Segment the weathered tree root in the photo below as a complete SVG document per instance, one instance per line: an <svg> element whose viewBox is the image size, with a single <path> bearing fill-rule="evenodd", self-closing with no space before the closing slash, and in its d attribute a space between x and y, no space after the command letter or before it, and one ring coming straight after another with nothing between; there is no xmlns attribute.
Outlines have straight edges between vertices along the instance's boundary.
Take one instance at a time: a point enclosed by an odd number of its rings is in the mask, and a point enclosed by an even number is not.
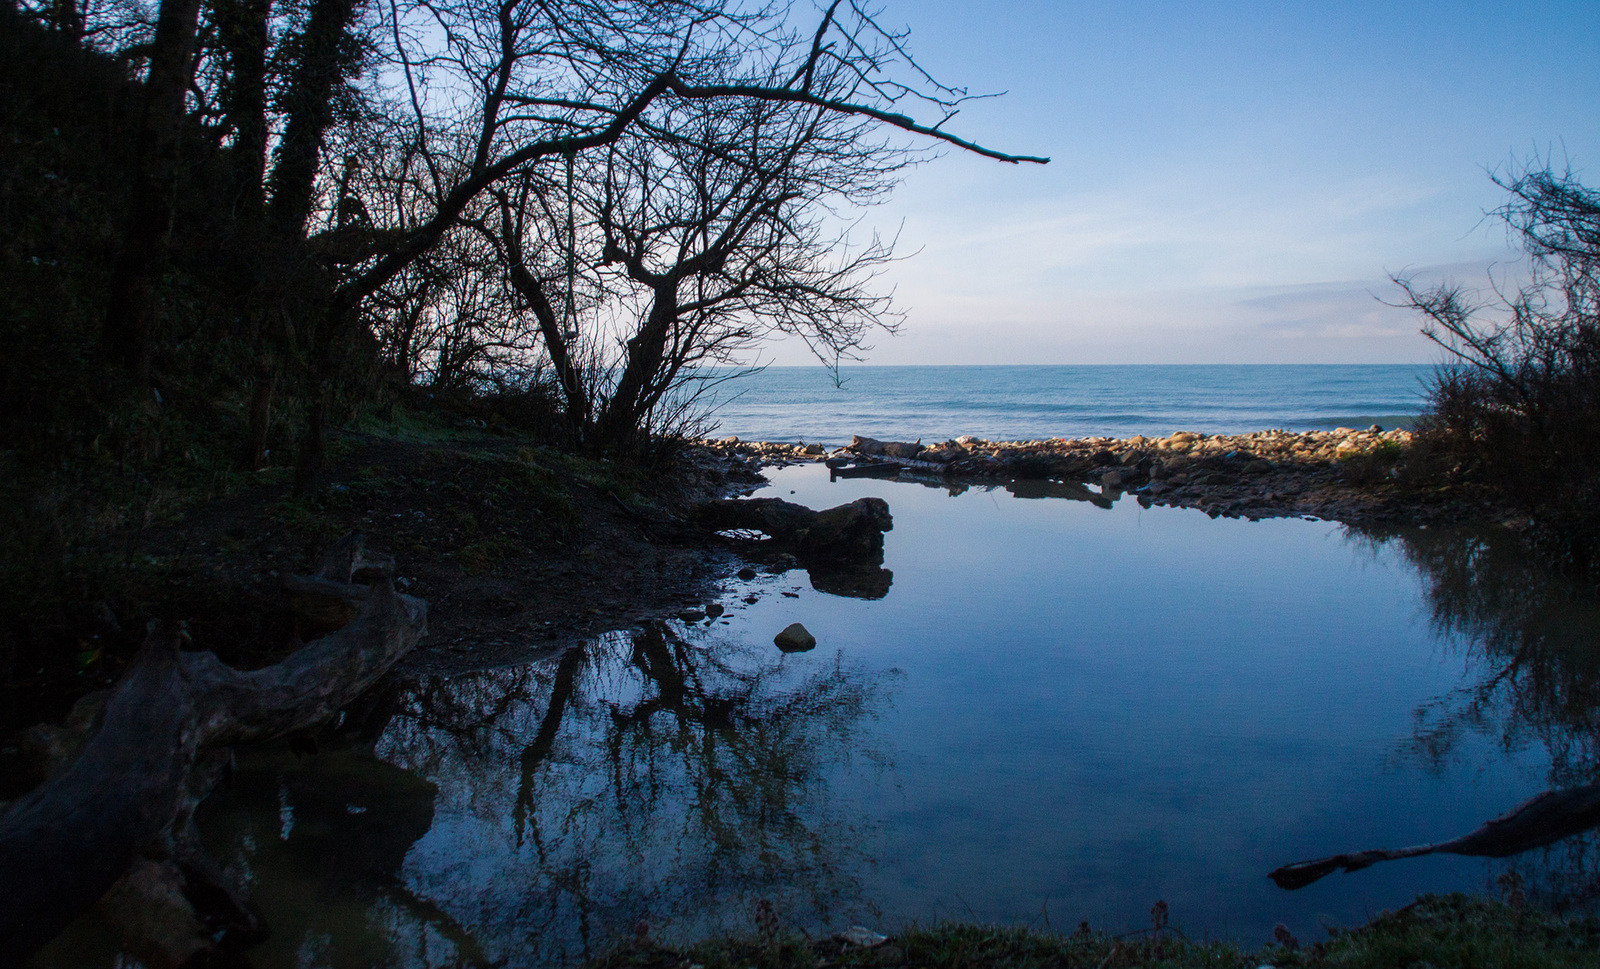
<svg viewBox="0 0 1600 969"><path fill-rule="evenodd" d="M65 728L35 728L28 743L55 766L44 783L0 812L0 965L18 965L98 901L111 920L127 932L127 945L150 965L179 965L208 957L220 940L252 941L263 929L243 894L200 849L192 814L226 768L231 745L280 737L325 721L368 688L426 633L426 602L395 593L387 574L393 565L364 554L359 537L350 537L325 555L318 577L286 580L286 590L313 626L347 618L344 626L303 647L276 665L253 671L234 670L208 651L183 651L181 631L154 627L116 688L80 699ZM375 580L370 587L351 583L358 576Z"/></svg>
<svg viewBox="0 0 1600 969"><path fill-rule="evenodd" d="M1480 857L1506 857L1550 844L1600 825L1600 783L1575 788L1541 793L1504 815L1488 822L1473 832L1443 842L1397 849L1377 849L1345 854L1283 866L1268 875L1280 888L1295 890L1306 886L1337 870L1356 871L1378 862L1438 853L1448 853Z"/></svg>

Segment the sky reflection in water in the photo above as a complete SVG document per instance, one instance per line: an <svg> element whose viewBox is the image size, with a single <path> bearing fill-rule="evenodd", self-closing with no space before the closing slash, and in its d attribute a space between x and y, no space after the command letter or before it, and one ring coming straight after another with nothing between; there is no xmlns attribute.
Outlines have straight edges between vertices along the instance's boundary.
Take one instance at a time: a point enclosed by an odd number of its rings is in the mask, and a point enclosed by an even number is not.
<svg viewBox="0 0 1600 969"><path fill-rule="evenodd" d="M822 594L797 571L728 589L724 621L687 629L680 622L602 638L556 660L411 686L352 719L342 750L298 763L286 755L247 758L233 792L210 807L206 824L221 854L252 873L275 937L252 954L262 965L449 964L507 959L512 966L572 958L645 925L659 939L754 927L755 905L768 898L784 922L814 929L944 918L1135 929L1158 897L1190 936L1225 934L1258 944L1283 920L1304 940L1322 937L1317 923L1349 924L1425 891L1485 889L1509 863L1545 894L1569 898L1595 889L1592 835L1507 863L1437 856L1333 876L1297 893L1280 892L1265 876L1277 865L1347 850L1438 840L1463 833L1548 786L1594 779L1595 609L1530 568L1501 541L1440 532L1357 534L1325 522L1210 520L1199 512L1016 497L1002 489L961 492L860 478L830 483L819 465L773 471L771 493L822 508L868 494L887 498L896 517L883 564L895 574L886 598L865 601ZM780 655L770 637L798 620L820 641L811 653Z"/></svg>

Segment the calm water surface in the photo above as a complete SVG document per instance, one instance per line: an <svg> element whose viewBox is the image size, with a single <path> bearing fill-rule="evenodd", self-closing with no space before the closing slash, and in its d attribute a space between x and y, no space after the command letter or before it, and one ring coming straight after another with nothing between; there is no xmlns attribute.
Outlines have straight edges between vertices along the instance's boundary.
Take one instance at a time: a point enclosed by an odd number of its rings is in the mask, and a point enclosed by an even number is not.
<svg viewBox="0 0 1600 969"><path fill-rule="evenodd" d="M751 931L757 903L768 899L784 922L814 931L954 918L1127 930L1144 925L1157 898L1190 936L1225 935L1258 945L1283 921L1306 941L1428 891L1485 889L1510 866L1547 900L1573 900L1598 885L1589 837L1503 863L1441 856L1386 864L1287 893L1267 881L1272 867L1340 851L1436 840L1463 833L1547 787L1595 777L1596 617L1592 606L1531 569L1495 537L1426 532L1363 535L1326 522L1212 520L1195 511L1016 497L1004 488L960 491L865 479L830 483L820 465L773 471L771 492L821 508L868 494L888 499L896 521L884 550L893 585L877 600L818 593L799 570L728 587L723 620L616 633L528 665L398 687L347 718L343 741L306 760L265 752L244 759L232 790L210 801L203 824L221 857L250 877L275 935L251 954L261 966L536 964L576 957L641 928L668 940L726 928ZM772 634L798 620L818 637L814 651L783 655Z"/></svg>

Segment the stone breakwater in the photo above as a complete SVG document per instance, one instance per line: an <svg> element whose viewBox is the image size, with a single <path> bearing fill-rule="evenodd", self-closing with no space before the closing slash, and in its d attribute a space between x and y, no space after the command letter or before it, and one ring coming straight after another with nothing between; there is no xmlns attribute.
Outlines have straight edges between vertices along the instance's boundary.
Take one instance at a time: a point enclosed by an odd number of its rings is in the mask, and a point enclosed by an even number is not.
<svg viewBox="0 0 1600 969"><path fill-rule="evenodd" d="M1355 523L1387 522L1417 524L1481 521L1516 523L1515 511L1475 491L1420 487L1406 475L1412 432L1373 428L1299 432L1269 430L1229 436L1179 432L1163 438L1092 438L996 442L967 437L926 445L920 442L886 442L856 436L850 445L830 452L821 445L739 441L736 437L703 443L730 461L750 466L824 460L837 477L897 477L956 488L999 482L1019 497L1057 497L1084 500L1106 506L1127 496L1142 504L1194 508L1219 518L1309 517Z"/></svg>

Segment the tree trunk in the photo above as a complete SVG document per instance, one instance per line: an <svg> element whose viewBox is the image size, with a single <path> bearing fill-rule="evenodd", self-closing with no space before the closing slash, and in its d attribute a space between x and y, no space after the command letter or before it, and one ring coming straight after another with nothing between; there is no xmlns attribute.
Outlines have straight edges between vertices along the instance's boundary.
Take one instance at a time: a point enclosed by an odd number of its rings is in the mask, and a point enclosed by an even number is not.
<svg viewBox="0 0 1600 969"><path fill-rule="evenodd" d="M211 652L182 652L180 632L154 630L114 690L84 698L74 712L80 727L98 723L69 762L0 815L0 964L19 964L103 896L111 910L121 913L146 959L161 963L183 962L212 944L214 922L201 916L230 910L233 926L259 930L238 893L199 849L190 824L195 806L208 794L231 745L274 738L321 723L363 692L426 633L426 603L395 593L384 575L368 588L350 582L370 565L356 536L331 551L318 578L286 580L286 590L330 613L356 617L341 629L312 642L272 667L246 672L227 667ZM69 729L35 728L34 746L65 752L74 740Z"/></svg>
<svg viewBox="0 0 1600 969"><path fill-rule="evenodd" d="M230 153L238 220L254 229L259 228L264 210L263 190L267 144L267 100L266 77L270 6L269 0L216 0L215 11L219 39L225 52L228 74L224 90L223 105L228 126L233 130L234 140Z"/></svg>
<svg viewBox="0 0 1600 969"><path fill-rule="evenodd" d="M1374 849L1283 866L1268 875L1280 888L1295 890L1310 884L1337 870L1356 871L1378 862L1441 853L1500 858L1531 850L1600 826L1600 782L1576 788L1541 793L1506 814L1492 820L1470 833L1447 841L1398 849Z"/></svg>
<svg viewBox="0 0 1600 969"><path fill-rule="evenodd" d="M562 392L570 430L580 446L591 418L591 400L582 378L570 356L567 337L539 279L535 277L527 267L521 243L519 227L513 224L507 203L502 202L502 240L508 258L512 287L534 313Z"/></svg>
<svg viewBox="0 0 1600 969"><path fill-rule="evenodd" d="M263 362L260 367L250 401L248 419L248 437L244 464L245 470L258 471L266 466L266 447L270 421L271 402L276 379L269 363Z"/></svg>
<svg viewBox="0 0 1600 969"><path fill-rule="evenodd" d="M355 11L356 0L314 0L299 46L300 55L291 72L289 88L283 97L287 118L271 176L269 222L272 232L282 238L303 237L312 202L316 171L326 131L332 119L332 97L336 85L343 79L347 33Z"/></svg>
<svg viewBox="0 0 1600 969"><path fill-rule="evenodd" d="M144 87L145 99L129 215L119 256L113 271L103 337L106 348L139 383L149 383L154 322L159 285L167 265L185 114L185 99L191 79L199 0L163 0L151 52L149 74Z"/></svg>
<svg viewBox="0 0 1600 969"><path fill-rule="evenodd" d="M293 493L296 497L306 497L315 492L321 477L325 454L325 444L327 413L331 391L325 380L313 381L312 398L296 457Z"/></svg>
<svg viewBox="0 0 1600 969"><path fill-rule="evenodd" d="M655 375L660 371L666 351L667 338L677 317L677 282L676 277L656 284L650 312L638 333L626 342L627 354L623 372L598 421L598 436L603 444L614 446L629 444L639 432L648 413L644 403Z"/></svg>

